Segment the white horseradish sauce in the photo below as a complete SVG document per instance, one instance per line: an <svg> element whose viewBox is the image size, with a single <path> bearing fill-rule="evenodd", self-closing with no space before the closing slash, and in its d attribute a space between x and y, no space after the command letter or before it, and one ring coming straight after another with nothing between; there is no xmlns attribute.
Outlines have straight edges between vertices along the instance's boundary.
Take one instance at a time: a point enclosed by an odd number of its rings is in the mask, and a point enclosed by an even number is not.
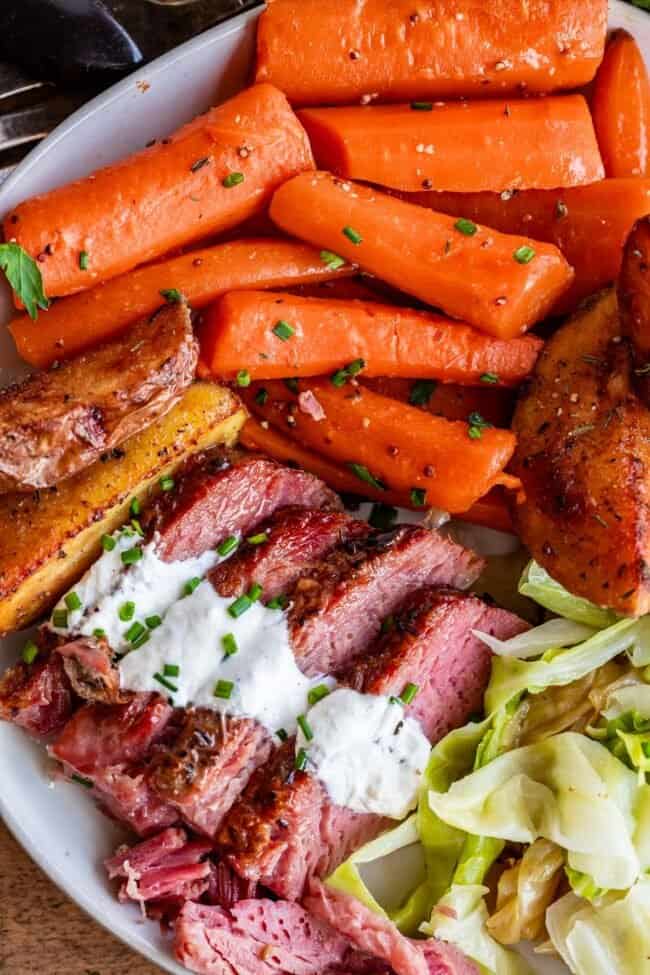
<svg viewBox="0 0 650 975"><path fill-rule="evenodd" d="M314 774L320 779L333 802L361 813L373 813L401 820L416 806L421 778L429 758L431 746L418 721L405 715L403 706L394 698L365 694L346 688L339 688L315 704L307 714L307 726L299 727L296 742L297 765Z"/></svg>

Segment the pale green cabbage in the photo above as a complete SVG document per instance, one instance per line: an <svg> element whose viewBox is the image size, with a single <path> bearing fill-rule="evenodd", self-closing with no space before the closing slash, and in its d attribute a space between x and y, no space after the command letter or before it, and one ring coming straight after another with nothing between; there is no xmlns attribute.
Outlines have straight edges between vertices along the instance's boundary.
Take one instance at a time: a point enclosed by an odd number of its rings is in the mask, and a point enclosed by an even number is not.
<svg viewBox="0 0 650 975"><path fill-rule="evenodd" d="M506 657L513 657L525 660L539 656L549 650L568 647L585 641L596 633L595 628L571 620L555 618L507 640L503 640L478 630L472 630L473 634L490 648L495 655Z"/></svg>
<svg viewBox="0 0 650 975"><path fill-rule="evenodd" d="M618 617L613 611L601 608L587 600L573 595L554 579L536 561L531 561L524 571L519 583L519 592L535 601L557 615L598 629L610 626Z"/></svg>

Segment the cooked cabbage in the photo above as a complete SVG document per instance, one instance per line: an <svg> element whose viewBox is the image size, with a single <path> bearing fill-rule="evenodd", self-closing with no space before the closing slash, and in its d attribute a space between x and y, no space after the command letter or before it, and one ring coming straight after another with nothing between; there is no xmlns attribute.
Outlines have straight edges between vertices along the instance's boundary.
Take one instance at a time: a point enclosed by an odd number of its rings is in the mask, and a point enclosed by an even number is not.
<svg viewBox="0 0 650 975"><path fill-rule="evenodd" d="M544 934L546 909L554 899L563 873L565 854L557 845L548 840L539 838L527 848L522 857L511 867L503 872L498 880L496 910L486 922L489 933L502 945L514 945L523 940L536 940Z"/></svg>

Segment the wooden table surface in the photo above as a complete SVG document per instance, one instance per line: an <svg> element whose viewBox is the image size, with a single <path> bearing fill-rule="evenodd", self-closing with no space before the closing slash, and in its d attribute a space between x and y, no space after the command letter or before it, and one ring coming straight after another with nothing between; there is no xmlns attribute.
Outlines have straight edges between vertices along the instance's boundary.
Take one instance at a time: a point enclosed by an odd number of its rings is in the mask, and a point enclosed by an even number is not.
<svg viewBox="0 0 650 975"><path fill-rule="evenodd" d="M0 975L160 975L160 970L128 949L93 921L54 886L19 846L0 821Z"/></svg>

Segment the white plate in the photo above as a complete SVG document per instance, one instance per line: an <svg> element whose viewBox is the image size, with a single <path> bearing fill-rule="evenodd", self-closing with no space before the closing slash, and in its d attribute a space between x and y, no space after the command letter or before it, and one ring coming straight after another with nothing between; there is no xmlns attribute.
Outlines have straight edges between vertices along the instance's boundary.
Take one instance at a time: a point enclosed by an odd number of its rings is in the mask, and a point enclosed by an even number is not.
<svg viewBox="0 0 650 975"><path fill-rule="evenodd" d="M0 216L23 199L83 175L144 146L152 138L164 136L195 115L244 86L251 63L256 15L253 11L209 31L145 67L77 112L32 152L0 189ZM168 942L155 923L141 921L137 911L118 904L104 874L101 861L112 852L121 837L120 831L100 814L81 787L60 783L51 788L43 750L18 729L0 722L0 814L23 847L59 887L116 936L169 972L185 972L171 958ZM626 27L635 35L650 62L650 15L615 0L610 4L610 25ZM0 386L19 376L22 369L7 331L0 330ZM24 638L0 640L0 671L14 660ZM534 970L545 975L563 975L566 971L559 962L537 959ZM0 323L8 321L12 309L7 291L0 288Z"/></svg>

